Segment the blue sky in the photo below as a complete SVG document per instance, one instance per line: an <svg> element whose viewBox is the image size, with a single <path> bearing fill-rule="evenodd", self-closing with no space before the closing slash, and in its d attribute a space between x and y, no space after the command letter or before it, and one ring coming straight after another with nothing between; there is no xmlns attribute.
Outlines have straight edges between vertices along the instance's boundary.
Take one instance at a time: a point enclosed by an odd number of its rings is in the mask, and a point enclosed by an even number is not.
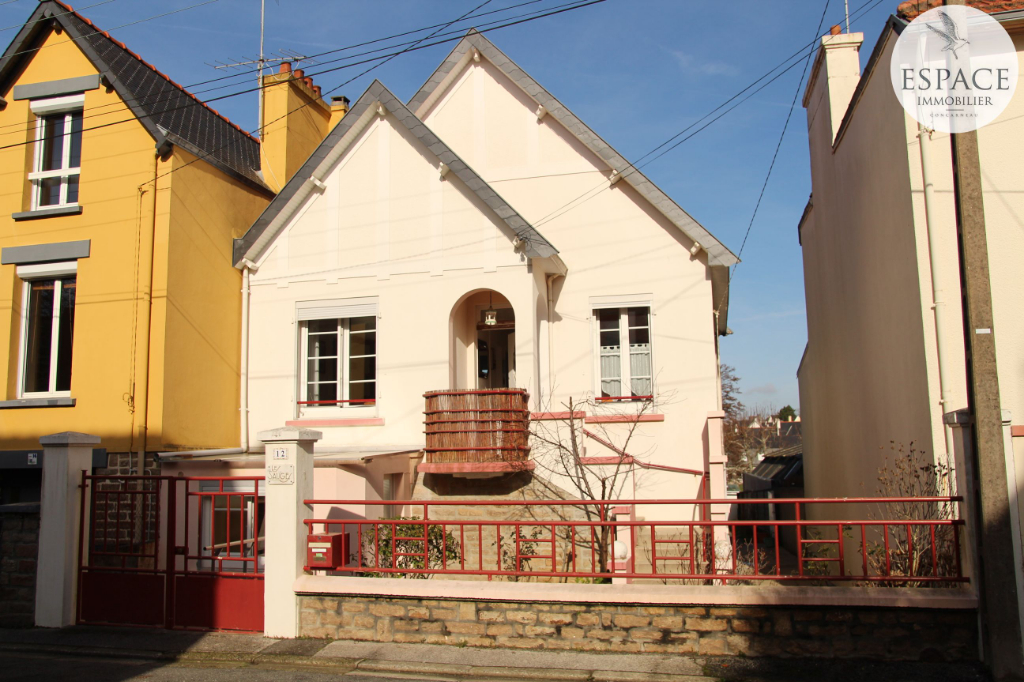
<svg viewBox="0 0 1024 682"><path fill-rule="evenodd" d="M600 4L488 33L490 39L629 159L637 159L701 117L811 41L827 0L703 0L609 0ZM722 359L737 368L745 404L798 405L796 372L806 341L802 267L796 227L810 191L805 111L798 104L733 281L729 325L735 333L722 341ZM800 77L802 63L729 114L642 170L734 252L740 248ZM202 2L197 0L81 0L73 6L175 80L187 86L231 73L212 69L208 64L254 58L259 48L259 0L221 0L131 26L117 27ZM484 0L267 0L266 52L285 50L312 54L449 21L477 7ZM408 100L451 48L453 42L402 55L337 91L353 100L377 77L401 98ZM851 30L865 32L862 65L898 0L849 0L851 13L866 6ZM247 130L256 128L256 94L248 93L214 102L213 106ZM21 25L37 0L1 0L0 28ZM316 76L326 93L370 64ZM203 94L201 85L192 89L203 99L244 90L255 80L239 75L223 89ZM830 0L822 32L843 19L843 0ZM567 0L543 0L532 5L488 17L483 21L562 4ZM492 0L481 12L511 6L524 0ZM17 30L0 31L0 43L8 44ZM308 66L307 75L328 67Z"/></svg>

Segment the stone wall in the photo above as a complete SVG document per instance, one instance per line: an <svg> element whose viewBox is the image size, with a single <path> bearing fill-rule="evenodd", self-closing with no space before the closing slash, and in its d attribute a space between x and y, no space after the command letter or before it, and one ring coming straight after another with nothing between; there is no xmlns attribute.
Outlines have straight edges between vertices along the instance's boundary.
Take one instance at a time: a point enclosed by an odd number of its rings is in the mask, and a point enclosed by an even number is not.
<svg viewBox="0 0 1024 682"><path fill-rule="evenodd" d="M783 657L865 658L899 660L973 660L977 658L976 612L972 610L915 609L903 607L759 607L648 606L609 604L568 604L525 602L494 602L448 599L438 600L335 595L300 596L300 636L384 642L451 644L465 646L587 651Z"/></svg>
<svg viewBox="0 0 1024 682"><path fill-rule="evenodd" d="M30 627L34 625L35 594L39 530L39 503L3 505L0 509L0 627Z"/></svg>

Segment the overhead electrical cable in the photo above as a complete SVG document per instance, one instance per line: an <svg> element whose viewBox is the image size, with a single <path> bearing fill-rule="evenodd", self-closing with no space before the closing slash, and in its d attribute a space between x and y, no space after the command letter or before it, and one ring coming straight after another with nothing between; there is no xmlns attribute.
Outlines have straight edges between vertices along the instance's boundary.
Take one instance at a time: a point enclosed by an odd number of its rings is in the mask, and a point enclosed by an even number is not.
<svg viewBox="0 0 1024 682"><path fill-rule="evenodd" d="M741 257L748 239L777 159L804 82L811 59L815 51L809 51L804 63L804 67L799 80L775 150L757 200L749 223L737 254L737 260ZM818 24L815 35L819 37L828 8L831 0L826 0L824 9ZM739 264L738 261L732 268L733 276Z"/></svg>
<svg viewBox="0 0 1024 682"><path fill-rule="evenodd" d="M757 79L696 121L669 138L627 166L620 174L619 178L625 178L660 158L719 120L779 77L799 64L799 59L788 66L784 65L796 58L803 56L804 50L817 45L821 38L817 38L805 45ZM579 206L609 187L608 182L602 182L552 211L532 224L537 228ZM851 14L851 21L880 5L885 0L868 0ZM726 109L702 126L694 130L700 123L723 109L780 69L785 66L783 70L741 99L734 105ZM659 150L663 150L645 162L639 163Z"/></svg>
<svg viewBox="0 0 1024 682"><path fill-rule="evenodd" d="M415 44L402 50L307 74L309 78L378 61L382 64L402 54L456 41L462 39L462 33L457 35L423 44ZM563 5L533 16L508 21L487 30L494 31L539 19L605 2L607 0L579 0L567 5ZM190 102L180 106L166 109L161 112L166 113L196 106L210 105L210 103L258 91L260 86L255 86L202 101ZM82 128L83 132L132 122L138 119L132 117ZM0 150L34 143L34 140L25 140L0 146ZM344 83L326 92L326 96L355 79L350 79ZM110 115L112 113L121 113L119 109L113 112L99 113L85 117ZM32 131L35 126L30 126L24 130ZM309 102L298 107L303 108L312 103ZM208 0L208 2L215 2L219 0Z"/></svg>
<svg viewBox="0 0 1024 682"><path fill-rule="evenodd" d="M260 70L256 68L180 86L194 96L230 87L236 87L243 81ZM385 41L439 27L446 27L445 23L430 26L314 54L304 56L305 59L314 59L323 55L331 54ZM467 16L460 20L474 19L518 8L526 5L535 4L545 0L529 0L525 2ZM347 57L320 63L332 63L385 50L390 50L405 45L414 44L418 41L407 41L378 49L354 54ZM139 104L154 105L177 96L168 97L163 92L146 97L137 98L132 101ZM111 114L100 110L123 106L119 101L92 107L86 118ZM200 90L193 90L197 86L224 81L230 79L238 81ZM512 20L527 17L548 10L539 10L514 16ZM479 28L486 30L492 25L509 19L503 19L480 24ZM0 126L0 130L13 127L24 127L25 123L13 123ZM581 0L574 1L555 7L565 7L576 4ZM459 29L454 32L441 35L462 34L465 29ZM26 54L35 50L24 50L15 54ZM156 18L151 17L134 23L139 23ZM239 94L246 94L254 90L247 90ZM190 8L184 8L176 11L183 11ZM27 129L35 129L30 125Z"/></svg>

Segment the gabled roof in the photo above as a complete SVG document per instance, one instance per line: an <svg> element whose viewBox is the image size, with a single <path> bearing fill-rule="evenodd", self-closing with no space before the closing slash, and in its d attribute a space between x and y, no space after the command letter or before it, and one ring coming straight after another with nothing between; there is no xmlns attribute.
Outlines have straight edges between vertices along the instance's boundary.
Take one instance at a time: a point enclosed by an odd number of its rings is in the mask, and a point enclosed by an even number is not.
<svg viewBox="0 0 1024 682"><path fill-rule="evenodd" d="M511 229L524 244L524 252L531 257L543 258L557 254L557 249L549 242L466 164L415 115L379 81L375 80L299 169L242 238L234 240L234 266L239 267L243 260L255 261L259 259L313 190L322 180L345 151L378 113L378 105L386 110L449 169L447 177L454 175L472 191Z"/></svg>
<svg viewBox="0 0 1024 682"><path fill-rule="evenodd" d="M606 163L688 237L700 245L707 252L709 266L732 266L740 261L734 254L642 173L634 167L614 149L484 36L473 28L459 43L409 102L409 108L421 117L438 99L453 79L470 60L474 49L500 70L569 131L586 147Z"/></svg>
<svg viewBox="0 0 1024 682"><path fill-rule="evenodd" d="M59 25L88 58L103 78L117 93L159 145L167 141L177 144L243 182L269 193L259 175L260 159L258 140L208 106L111 36L58 0L42 0L0 58L0 89L5 88L20 72L24 63L32 57L40 42L54 24Z"/></svg>

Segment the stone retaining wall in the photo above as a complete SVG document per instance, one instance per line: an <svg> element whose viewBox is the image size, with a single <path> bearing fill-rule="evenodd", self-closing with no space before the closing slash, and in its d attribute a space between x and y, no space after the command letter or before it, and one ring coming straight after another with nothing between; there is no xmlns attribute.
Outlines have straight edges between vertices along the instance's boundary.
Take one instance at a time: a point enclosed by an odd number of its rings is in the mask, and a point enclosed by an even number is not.
<svg viewBox="0 0 1024 682"><path fill-rule="evenodd" d="M32 627L34 623L36 572L38 552L39 522L39 503L4 505L0 510L0 627Z"/></svg>
<svg viewBox="0 0 1024 682"><path fill-rule="evenodd" d="M782 657L795 656L905 660L973 660L977 658L976 612L972 610L921 609L886 607L725 607L497 602L332 595L300 596L300 636L384 642L429 643L466 646L614 652L639 652Z"/></svg>

